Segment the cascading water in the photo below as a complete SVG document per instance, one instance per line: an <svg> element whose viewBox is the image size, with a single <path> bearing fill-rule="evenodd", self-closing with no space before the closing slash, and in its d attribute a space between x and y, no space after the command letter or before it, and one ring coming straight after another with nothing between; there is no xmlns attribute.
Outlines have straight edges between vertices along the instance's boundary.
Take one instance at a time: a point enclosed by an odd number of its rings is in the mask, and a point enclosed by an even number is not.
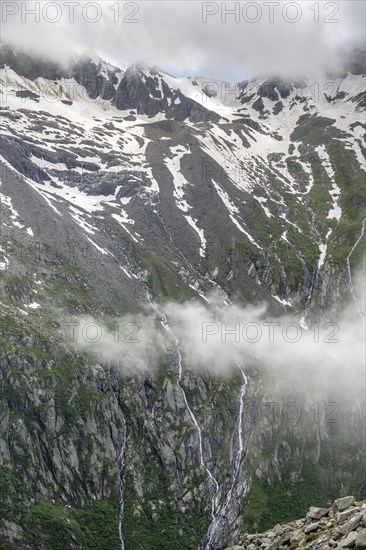
<svg viewBox="0 0 366 550"><path fill-rule="evenodd" d="M210 525L205 538L203 541L203 547L206 550L210 550L214 536L224 516L226 510L231 501L236 481L238 477L243 456L245 448L243 436L243 423L244 397L246 392L246 388L248 384L248 379L241 365L237 362L237 366L242 374L243 382L240 392L239 403L239 410L237 423L238 435L238 450L236 454L235 462L230 487L223 505L220 509L217 514L213 514L213 520ZM226 306L232 304L227 294L217 282L208 277L208 281L222 294Z"/></svg>
<svg viewBox="0 0 366 550"><path fill-rule="evenodd" d="M207 465L204 456L202 430L192 409L188 402L187 396L182 384L183 369L182 362L182 357L179 343L177 338L170 326L164 313L161 312L153 300L148 291L147 292L148 300L160 319L160 321L163 327L173 339L174 341L176 351L178 360L178 369L177 384L182 394L184 402L196 430L198 436L200 461L201 466L205 471L208 477L216 489L211 501L211 515L214 520L216 505L216 499L219 489L219 485L216 479Z"/></svg>
<svg viewBox="0 0 366 550"><path fill-rule="evenodd" d="M174 341L178 359L178 373L177 384L180 389L187 409L198 434L199 445L200 463L202 467L216 489L211 501L211 509L212 523L215 523L216 502L220 487L218 482L206 464L204 457L203 440L201 428L187 399L186 393L182 385L183 368L182 363L182 357L179 343L177 338L170 326L166 317L158 308L151 296L147 288L145 290L149 302L160 318L160 321L165 330L170 334ZM196 270L182 253L181 251L174 246L172 235L161 216L159 207L155 211L174 249L190 269L196 272ZM213 285L221 291L228 301L228 298L226 294L220 286L210 279L208 279ZM160 207L160 196L158 206Z"/></svg>
<svg viewBox="0 0 366 550"><path fill-rule="evenodd" d="M211 500L211 515L214 520L215 515L216 505L216 500L219 490L219 484L218 482L208 467L204 459L203 441L201 428L188 402L185 390L181 384L182 374L182 361L181 354L178 343L176 341L178 355L179 369L179 374L177 384L181 390L184 401L187 409L191 417L192 421L195 426L198 436L199 443L200 461L201 466L204 468L208 477L214 486L215 488L215 492Z"/></svg>
<svg viewBox="0 0 366 550"><path fill-rule="evenodd" d="M304 309L304 313L300 321L300 325L304 328L308 328L306 320L308 315L313 297L315 285L321 268L325 260L327 252L328 241L334 229L329 228L324 241L316 228L315 220L316 216L312 209L307 205L306 210L310 213L314 235L315 240L319 248L320 255L314 273L312 273L309 289L306 297ZM339 220L335 228L335 230L338 226Z"/></svg>
<svg viewBox="0 0 366 550"><path fill-rule="evenodd" d="M168 237L171 244L173 244L173 238L170 230L167 226L161 215L160 210L161 204L160 193L158 193L157 196L157 202L156 207L154 210L154 212L157 216L164 230L164 231Z"/></svg>
<svg viewBox="0 0 366 550"><path fill-rule="evenodd" d="M214 536L218 528L231 501L234 489L239 473L245 448L243 434L243 422L244 402L244 398L248 381L247 377L241 366L237 361L237 366L242 374L243 382L240 392L239 405L239 411L237 423L238 437L238 450L236 454L233 472L230 487L228 491L223 505L213 519L208 530L204 543L203 542L205 550L210 550Z"/></svg>
<svg viewBox="0 0 366 550"><path fill-rule="evenodd" d="M346 268L348 283L349 288L353 298L357 310L364 324L365 322L365 317L359 306L358 300L353 286L351 270L350 263L350 258L352 254L360 242L364 234L365 230L366 218L365 218L362 223L361 231L358 237L349 254L346 259Z"/></svg>
<svg viewBox="0 0 366 550"><path fill-rule="evenodd" d="M242 424L243 420L244 400L245 391L248 381L243 369L237 362L237 365L242 374L243 382L240 393L239 404L239 413L237 422L238 436L238 445L230 487L223 505L217 515L217 501L220 489L219 483L207 465L204 455L204 450L202 430L192 409L188 401L186 393L182 384L183 371L182 356L179 342L177 337L168 322L167 318L154 301L145 282L140 278L141 287L142 285L149 303L157 315L163 327L173 339L177 355L177 363L178 369L177 384L182 394L185 405L195 427L198 436L200 464L206 473L208 478L214 487L214 493L211 499L211 515L212 521L208 532L205 538L206 542L204 547L208 550L210 550L213 537L231 500L233 493L236 481L238 477L244 451L243 428ZM124 506L124 483L121 477L120 490L120 502L119 529L121 545L121 550L125 550L122 525ZM121 467L124 457L127 438L127 426L125 422L125 429L122 447L117 460L117 464ZM207 280L223 294L224 298L224 304L228 306L231 302L226 293L218 283L209 278ZM136 276L136 269L132 264L129 258L125 255L129 269L135 278ZM172 242L171 233L164 227L169 237L170 242ZM188 264L188 260L184 258Z"/></svg>
<svg viewBox="0 0 366 550"><path fill-rule="evenodd" d="M119 500L120 498L119 507L119 518L118 525L120 542L121 546L121 550L125 550L124 538L123 527L124 505L124 492L125 486L123 477L122 472L122 467L124 460L125 452L127 441L127 425L126 420L124 424L124 429L122 445L116 462L117 474L118 472L120 482L119 485Z"/></svg>
<svg viewBox="0 0 366 550"><path fill-rule="evenodd" d="M120 381L117 374L110 369L107 370L110 381L116 406L120 412L122 417L124 426L121 446L116 461L116 470L119 481L119 504L118 527L121 550L125 550L123 527L124 505L124 493L125 487L122 469L124 461L128 435L127 424L126 418L120 401L120 394L119 387Z"/></svg>

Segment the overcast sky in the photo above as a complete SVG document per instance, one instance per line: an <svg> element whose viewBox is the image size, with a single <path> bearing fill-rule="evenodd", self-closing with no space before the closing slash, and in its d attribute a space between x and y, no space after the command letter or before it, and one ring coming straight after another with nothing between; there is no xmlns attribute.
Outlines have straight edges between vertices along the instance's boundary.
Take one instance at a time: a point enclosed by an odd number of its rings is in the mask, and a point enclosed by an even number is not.
<svg viewBox="0 0 366 550"><path fill-rule="evenodd" d="M107 60L124 68L137 61L155 64L176 75L201 75L234 81L263 72L279 74L286 72L304 72L316 69L323 63L332 69L338 63L340 54L353 44L364 49L365 2L361 0L327 1L307 1L205 2L199 0L116 2L60 1L56 2L8 1L2 0L2 23L3 39L63 61L75 52L95 52ZM39 11L39 21L35 22L35 15L30 13L31 9Z"/></svg>

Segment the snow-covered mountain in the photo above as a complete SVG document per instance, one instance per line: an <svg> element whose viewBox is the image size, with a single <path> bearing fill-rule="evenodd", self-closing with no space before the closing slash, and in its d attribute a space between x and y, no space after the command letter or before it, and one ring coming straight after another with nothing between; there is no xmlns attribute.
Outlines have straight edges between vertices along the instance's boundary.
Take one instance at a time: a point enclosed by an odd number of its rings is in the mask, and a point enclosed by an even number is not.
<svg viewBox="0 0 366 550"><path fill-rule="evenodd" d="M103 216L125 237L150 249L163 245L168 255L184 254L199 275L187 267L191 281L198 291L205 278L217 272L217 281L227 288L234 279L236 290L244 285L254 300L273 297L289 304L307 302L307 291L320 266L326 272L328 259L341 238L338 227L347 193L334 178L338 163L346 156L354 169L351 176L361 178L366 165L363 156L365 76L348 73L343 77L293 83L262 79L235 85L213 82L203 78L175 78L158 69L135 65L124 71L90 59L78 60L66 76L65 69L44 67L45 77L40 75L42 62L33 69L28 59L22 63L28 68L24 71L18 55L7 53L1 75L3 98L3 159L26 178L29 186L57 209L68 212L68 223L78 224L81 236L110 255L110 235L92 224L94 240L85 228L91 219ZM218 258L223 249L229 252L233 242L242 244L247 257L243 265L232 266ZM355 230L348 236L350 246L361 229L362 205L358 203L348 217ZM316 199L318 180L322 180L323 199L320 204ZM291 273L286 273L282 252L291 259ZM289 211L288 196L297 208ZM17 73L9 64L15 58ZM300 240L306 245L306 253L301 251Z"/></svg>
<svg viewBox="0 0 366 550"><path fill-rule="evenodd" d="M321 481L322 500L342 487L356 491L349 478L358 449L351 435L360 429L351 404L338 435L323 427L314 431L310 421L299 420L297 426L278 426L252 422L250 416L243 415L245 391L253 399L265 399L269 396L256 374L241 373L232 383L211 378L208 374L184 373L177 339L174 359L168 354L160 362L180 367L178 381L169 373L120 379L103 366L76 368L77 356L60 357L52 337L41 354L33 348L45 335L36 331L37 324L52 322L55 310L67 316L84 314L118 318L128 312L152 313L159 303L195 299L204 303L214 288L240 304L267 305L272 315L291 312L304 327L316 319L335 317L345 304L352 303L352 316L357 319L360 311L352 274L360 262L365 224L365 74L355 62L342 75L303 77L288 83L278 78L258 78L231 85L202 77L176 78L157 68L138 63L124 70L87 55L75 59L66 68L3 45L1 69L1 308L7 329L19 328L4 363L4 432L7 438L0 448L8 473L23 480L29 473L24 492L12 499L13 516L8 516L1 527L14 548L33 548L29 539L34 516L19 521L15 507L34 505L32 491L40 500L54 500L60 523L75 521L73 535L67 538L67 549L91 543L81 525L83 510L92 500L105 507L117 523L114 461L122 471L119 498L120 527L123 525L128 545L137 540L135 548L173 548L168 545L179 535L178 549L203 542L206 548L222 548L243 525L254 529L253 510L257 504L261 526L277 518L267 512L272 505L270 492L286 490L284 477L292 476L292 492L299 512L315 499L311 483L304 497L300 480L328 472L328 483ZM337 444L349 445L350 453L337 454ZM330 465L324 457L331 451L339 461ZM155 309L158 320L169 327L167 318ZM268 449L269 456L255 449L257 445ZM113 528L108 548L115 548ZM138 534L137 516L142 525L141 540ZM43 519L51 512L38 510ZM7 490L15 491L12 479Z"/></svg>

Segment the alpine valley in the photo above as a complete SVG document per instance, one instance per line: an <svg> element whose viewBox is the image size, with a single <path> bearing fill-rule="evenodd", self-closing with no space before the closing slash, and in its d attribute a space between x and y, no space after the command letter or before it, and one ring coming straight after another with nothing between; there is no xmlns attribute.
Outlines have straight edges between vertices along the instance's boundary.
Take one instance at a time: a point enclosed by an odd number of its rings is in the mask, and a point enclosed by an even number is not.
<svg viewBox="0 0 366 550"><path fill-rule="evenodd" d="M365 73L363 53L355 50L339 74L304 75L290 81L270 74L232 84L199 77L176 78L159 68L136 63L124 71L95 56L79 56L65 66L1 44L1 176L0 307L2 339L0 361L0 548L5 549L170 550L221 549L249 539L246 534L261 532L305 516L310 506L329 508L331 501L352 494L358 502L366 497L363 372L354 365L351 348L342 368L346 376L338 378L337 357L331 352L326 366L305 351L299 363L286 354L260 360L261 342L245 346L247 351L220 357L220 369L199 361L181 329L187 311L249 311L255 321L295 319L307 335L317 323L337 323L345 310L352 325L364 330L364 307L357 277L364 267L365 223ZM69 332L84 322L112 330L117 320L124 331L121 343L112 338L98 348L91 333L76 345ZM134 345L134 328L142 326Z"/></svg>

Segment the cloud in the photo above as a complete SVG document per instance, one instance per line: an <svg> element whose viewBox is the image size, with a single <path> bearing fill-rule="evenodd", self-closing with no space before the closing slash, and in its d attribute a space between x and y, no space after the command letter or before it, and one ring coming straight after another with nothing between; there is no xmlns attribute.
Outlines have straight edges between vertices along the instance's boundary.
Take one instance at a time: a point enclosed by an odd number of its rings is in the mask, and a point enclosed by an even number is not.
<svg viewBox="0 0 366 550"><path fill-rule="evenodd" d="M158 368L163 355L170 358L169 368L178 373L177 341L182 355L183 369L202 371L221 377L230 377L240 366L251 379L253 368L261 371L261 378L275 387L285 388L290 380L309 394L321 387L332 387L332 395L358 396L360 400L364 400L365 374L365 347L364 324L350 295L348 304L336 318L330 318L324 313L319 321L314 320L306 330L300 326L300 314L288 314L275 318L270 318L265 304L261 307L228 304L219 293L214 292L208 298L208 302L193 300L180 304L173 302L160 306L160 314L132 316L114 320L114 327L85 315L76 320L73 343L79 349L90 354L104 364L113 364L123 372L147 372ZM364 311L365 299L364 271L360 270L352 277L359 308ZM168 328L161 322L163 313L168 320Z"/></svg>
<svg viewBox="0 0 366 550"><path fill-rule="evenodd" d="M182 305L170 304L166 307L167 314L183 350L186 363L196 368L204 368L217 373L230 372L239 362L245 370L246 365L256 364L265 370L281 369L285 372L295 369L306 377L320 372L339 376L339 380L363 376L365 349L364 324L355 311L354 303L350 303L348 307L337 319L315 322L306 329L302 328L298 316L288 314L278 318L269 318L266 307L258 308L233 305L225 306L214 296L210 296L210 306L194 301Z"/></svg>
<svg viewBox="0 0 366 550"><path fill-rule="evenodd" d="M174 74L201 75L222 79L237 80L263 72L274 74L315 71L325 64L333 69L339 64L341 52L352 45L364 44L365 3L356 0L333 2L290 2L283 0L275 2L204 2L194 0L189 2L168 2L164 1L144 2L86 2L30 2L22 1L2 2L3 39L61 61L65 60L76 52L94 52L124 68L136 61L142 60L157 65Z"/></svg>
<svg viewBox="0 0 366 550"><path fill-rule="evenodd" d="M166 351L163 333L157 329L156 322L152 316L147 317L141 314L132 316L125 316L121 318L115 318L109 322L100 320L87 315L65 320L61 324L61 333L65 342L72 347L87 353L97 361L107 365L114 366L124 371L143 372L156 368L162 355Z"/></svg>

